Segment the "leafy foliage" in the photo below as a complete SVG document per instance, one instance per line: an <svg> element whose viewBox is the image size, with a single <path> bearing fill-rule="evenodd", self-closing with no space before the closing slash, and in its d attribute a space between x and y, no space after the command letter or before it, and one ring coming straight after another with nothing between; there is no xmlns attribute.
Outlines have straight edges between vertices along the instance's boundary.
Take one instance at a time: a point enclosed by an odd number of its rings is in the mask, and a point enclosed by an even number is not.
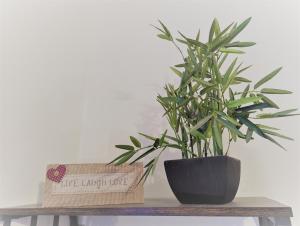
<svg viewBox="0 0 300 226"><path fill-rule="evenodd" d="M172 136L166 130L161 136L155 137L140 133L140 135L151 141L151 145L143 146L137 138L130 136L132 145L116 145L117 148L127 150L111 162L118 165L127 162L133 163L148 156L154 156L145 166L145 173L140 181L144 181L155 168L158 158L166 148L172 148L181 152L183 158L192 158L223 155L227 155L231 143L243 138L247 143L254 139L254 134L266 139L283 148L273 137L278 137L291 140L291 138L278 133L275 128L257 123L256 120L299 115L294 113L297 109L284 110L273 113L262 113L267 109L279 109L279 106L267 95L284 94L292 94L287 90L262 87L278 74L282 68L280 67L274 70L255 83L252 89L250 79L241 76L250 66L242 67L242 63L238 63L238 57L229 62L231 55L241 54L245 53L241 49L255 45L255 42L243 41L234 41L237 35L249 24L251 17L239 24L233 23L222 30L217 19L213 19L207 43L200 41L200 32L193 38L188 37L179 32L180 38L175 38L164 24L159 20L160 27L153 26L160 32L157 37L172 43L181 54L183 62L170 68L179 79L179 85L165 84L165 96L158 95L157 100L165 111L164 115L167 119L172 131ZM186 53L181 50L178 44L183 44L186 49ZM222 136L227 131L228 136ZM227 150L223 147L227 144ZM229 139L225 142L225 137Z"/></svg>

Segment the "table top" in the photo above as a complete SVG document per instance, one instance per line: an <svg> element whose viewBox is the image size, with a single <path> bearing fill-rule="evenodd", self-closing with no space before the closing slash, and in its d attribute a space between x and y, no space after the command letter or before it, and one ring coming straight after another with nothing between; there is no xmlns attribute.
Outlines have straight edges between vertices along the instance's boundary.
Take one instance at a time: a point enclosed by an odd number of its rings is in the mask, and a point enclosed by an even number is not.
<svg viewBox="0 0 300 226"><path fill-rule="evenodd" d="M71 207L56 207L47 208L40 205L32 205L7 208L0 208L0 216L25 216L48 215L91 216L89 215L98 216L175 216L251 216L255 217L264 216L271 216L292 217L292 208L270 199L262 197L239 197L232 202L227 204L217 205L206 205L184 204L180 204L176 199L153 199L145 200L145 204L133 204L111 205L98 206L78 207L75 208Z"/></svg>

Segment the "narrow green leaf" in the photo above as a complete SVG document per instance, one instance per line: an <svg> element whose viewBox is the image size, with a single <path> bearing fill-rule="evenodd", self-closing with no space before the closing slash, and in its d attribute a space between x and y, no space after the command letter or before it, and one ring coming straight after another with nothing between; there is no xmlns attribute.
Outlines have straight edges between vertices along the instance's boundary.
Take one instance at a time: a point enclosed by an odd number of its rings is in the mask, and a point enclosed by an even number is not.
<svg viewBox="0 0 300 226"><path fill-rule="evenodd" d="M239 25L234 29L232 29L232 31L230 33L229 38L228 36L227 41L231 41L232 40L246 27L249 23L251 19L251 18L252 17L248 18Z"/></svg>
<svg viewBox="0 0 300 226"><path fill-rule="evenodd" d="M134 149L134 147L130 145L115 145L116 148L120 149L133 151Z"/></svg>
<svg viewBox="0 0 300 226"><path fill-rule="evenodd" d="M132 151L128 151L118 156L110 162L106 165L108 165L118 161L119 160L126 156L130 155L130 154L135 152Z"/></svg>
<svg viewBox="0 0 300 226"><path fill-rule="evenodd" d="M251 65L248 66L238 70L237 73L237 75L245 71L251 67L253 66Z"/></svg>
<svg viewBox="0 0 300 226"><path fill-rule="evenodd" d="M246 143L247 143L252 139L253 131L252 129L248 127L246 135Z"/></svg>
<svg viewBox="0 0 300 226"><path fill-rule="evenodd" d="M223 81L222 83L224 87L225 85L228 81L231 74L237 61L237 58L234 59L234 60L230 65L226 71L224 75Z"/></svg>
<svg viewBox="0 0 300 226"><path fill-rule="evenodd" d="M252 46L256 44L255 42L241 42L237 41L239 42L233 42L226 45L225 46L226 48L231 47L248 47Z"/></svg>
<svg viewBox="0 0 300 226"><path fill-rule="evenodd" d="M120 165L126 162L132 157L134 157L132 156L136 153L134 152L130 152L132 153L129 153L121 158L116 162L115 161L115 165Z"/></svg>
<svg viewBox="0 0 300 226"><path fill-rule="evenodd" d="M263 129L267 129L271 130L269 129L274 130L280 130L280 129L273 127L272 127L265 125L260 124L256 124L259 128Z"/></svg>
<svg viewBox="0 0 300 226"><path fill-rule="evenodd" d="M171 34L167 27L159 20L158 20L166 34L170 37L171 37Z"/></svg>
<svg viewBox="0 0 300 226"><path fill-rule="evenodd" d="M243 77L235 77L234 81L235 80L236 81L249 83L252 81L248 79Z"/></svg>
<svg viewBox="0 0 300 226"><path fill-rule="evenodd" d="M239 108L236 109L236 111L249 112L247 111L258 110L258 109L261 110L266 108L270 108L273 106L271 106L267 103L257 103L259 104L255 104Z"/></svg>
<svg viewBox="0 0 300 226"><path fill-rule="evenodd" d="M165 40L172 41L172 39L166 35L164 34L158 34L157 37L158 37Z"/></svg>
<svg viewBox="0 0 300 226"><path fill-rule="evenodd" d="M227 121L221 118L216 118L217 121L221 124L226 127L231 131L240 136L244 136L244 134L235 127L237 126L233 124L229 121Z"/></svg>
<svg viewBox="0 0 300 226"><path fill-rule="evenodd" d="M300 114L289 114L291 113L297 110L298 109L290 109L288 110L282 111L274 113L265 113L259 114L255 117L260 118L272 118L283 117L287 117L291 116L300 115Z"/></svg>
<svg viewBox="0 0 300 226"><path fill-rule="evenodd" d="M141 144L134 136L130 136L130 139L134 146L138 148L141 148Z"/></svg>
<svg viewBox="0 0 300 226"><path fill-rule="evenodd" d="M130 163L130 165L134 163L143 158L151 153L157 149L153 147L151 148L142 154Z"/></svg>
<svg viewBox="0 0 300 226"><path fill-rule="evenodd" d="M196 123L196 125L191 128L191 132L192 130L196 130L200 128L205 124L211 119L212 115L209 115L203 118L199 121Z"/></svg>
<svg viewBox="0 0 300 226"><path fill-rule="evenodd" d="M216 18L215 18L212 23L209 34L209 41L211 42L213 38L214 34L216 34L216 35L220 33L220 27L218 22Z"/></svg>
<svg viewBox="0 0 300 226"><path fill-rule="evenodd" d="M181 72L175 68L174 67L170 67L171 70L177 75L182 78L182 72Z"/></svg>
<svg viewBox="0 0 300 226"><path fill-rule="evenodd" d="M275 116L280 116L289 114L298 110L297 108L293 109L290 109L278 112L273 114Z"/></svg>
<svg viewBox="0 0 300 226"><path fill-rule="evenodd" d="M201 139L205 140L206 139L205 135L198 131L199 130L191 129L190 132L190 134L197 138L197 139L201 140Z"/></svg>
<svg viewBox="0 0 300 226"><path fill-rule="evenodd" d="M262 97L257 96L253 96L251 97L247 97L231 101L228 101L226 105L227 105L228 108L233 108L246 104L256 102L262 99L260 98Z"/></svg>
<svg viewBox="0 0 300 226"><path fill-rule="evenodd" d="M194 80L198 83L205 86L213 86L216 84L213 84L204 80L199 78L193 77L193 81Z"/></svg>
<svg viewBox="0 0 300 226"><path fill-rule="evenodd" d="M239 54L244 54L245 52L240 50L225 48L220 48L219 51L223 53Z"/></svg>
<svg viewBox="0 0 300 226"><path fill-rule="evenodd" d="M151 136L141 133L139 133L140 135L150 140L155 141L157 138Z"/></svg>
<svg viewBox="0 0 300 226"><path fill-rule="evenodd" d="M237 117L240 121L241 124L244 124L249 128L255 132L259 135L263 137L264 137L264 134L261 129L252 122L246 118L242 116L238 115Z"/></svg>
<svg viewBox="0 0 300 226"><path fill-rule="evenodd" d="M229 54L224 54L224 55L218 64L218 68L222 68L221 67L227 58Z"/></svg>
<svg viewBox="0 0 300 226"><path fill-rule="evenodd" d="M220 116L229 121L236 126L241 126L241 124L236 121L237 120L228 115L223 112L221 112L217 111L216 113Z"/></svg>
<svg viewBox="0 0 300 226"><path fill-rule="evenodd" d="M279 106L277 104L267 97L264 95L260 94L257 96L261 96L263 101L268 104L274 108L280 109L279 108Z"/></svg>
<svg viewBox="0 0 300 226"><path fill-rule="evenodd" d="M267 134L279 137L284 139L291 140L293 141L294 139L289 137L276 132L265 129L262 129L263 132Z"/></svg>
<svg viewBox="0 0 300 226"><path fill-rule="evenodd" d="M265 138L272 142L283 149L284 150L286 150L284 147L271 137L269 135L265 134L264 133L264 138Z"/></svg>
<svg viewBox="0 0 300 226"><path fill-rule="evenodd" d="M159 144L160 147L165 141L165 139L167 132L167 130L165 130L165 131L160 139Z"/></svg>
<svg viewBox="0 0 300 226"><path fill-rule="evenodd" d="M222 141L222 137L221 132L216 119L213 120L212 130L214 139L216 142L216 143L220 149L223 149Z"/></svg>
<svg viewBox="0 0 300 226"><path fill-rule="evenodd" d="M235 98L234 99L234 94L231 88L229 88L229 94L230 100L234 100Z"/></svg>
<svg viewBox="0 0 300 226"><path fill-rule="evenodd" d="M139 181L138 183L139 185L142 181L144 183L147 179L150 173L153 168L153 163L151 163L147 168L143 175Z"/></svg>
<svg viewBox="0 0 300 226"><path fill-rule="evenodd" d="M279 71L283 68L281 67L280 67L276 69L264 77L260 80L254 85L254 89L256 89L268 81L272 79L275 75L279 73Z"/></svg>
<svg viewBox="0 0 300 226"><path fill-rule="evenodd" d="M248 84L245 88L241 96L241 98L245 98L246 97L248 93L250 88L250 84Z"/></svg>
<svg viewBox="0 0 300 226"><path fill-rule="evenodd" d="M261 91L261 93L270 94L290 94L293 92L286 90L279 89L267 88L263 88Z"/></svg>

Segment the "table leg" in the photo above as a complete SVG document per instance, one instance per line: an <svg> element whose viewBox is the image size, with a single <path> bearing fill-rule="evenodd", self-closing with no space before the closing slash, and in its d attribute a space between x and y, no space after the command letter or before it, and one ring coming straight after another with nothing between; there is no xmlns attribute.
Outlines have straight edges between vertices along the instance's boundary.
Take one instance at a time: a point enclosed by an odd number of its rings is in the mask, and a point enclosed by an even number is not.
<svg viewBox="0 0 300 226"><path fill-rule="evenodd" d="M289 217L259 217L259 226L291 226L291 221Z"/></svg>
<svg viewBox="0 0 300 226"><path fill-rule="evenodd" d="M53 219L53 226L58 226L59 224L59 216L55 215Z"/></svg>
<svg viewBox="0 0 300 226"><path fill-rule="evenodd" d="M31 221L30 226L37 226L37 216L31 216Z"/></svg>
<svg viewBox="0 0 300 226"><path fill-rule="evenodd" d="M79 226L78 221L78 220L77 216L69 216L70 220L70 226Z"/></svg>

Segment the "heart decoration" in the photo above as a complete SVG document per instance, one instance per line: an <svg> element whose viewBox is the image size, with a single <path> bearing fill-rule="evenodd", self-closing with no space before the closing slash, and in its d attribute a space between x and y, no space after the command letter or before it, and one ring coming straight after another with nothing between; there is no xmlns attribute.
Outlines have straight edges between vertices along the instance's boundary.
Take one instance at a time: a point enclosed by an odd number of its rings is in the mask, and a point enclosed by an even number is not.
<svg viewBox="0 0 300 226"><path fill-rule="evenodd" d="M60 165L55 168L50 168L47 172L47 178L52 181L58 183L60 183L64 176L66 172L66 166L64 165Z"/></svg>

